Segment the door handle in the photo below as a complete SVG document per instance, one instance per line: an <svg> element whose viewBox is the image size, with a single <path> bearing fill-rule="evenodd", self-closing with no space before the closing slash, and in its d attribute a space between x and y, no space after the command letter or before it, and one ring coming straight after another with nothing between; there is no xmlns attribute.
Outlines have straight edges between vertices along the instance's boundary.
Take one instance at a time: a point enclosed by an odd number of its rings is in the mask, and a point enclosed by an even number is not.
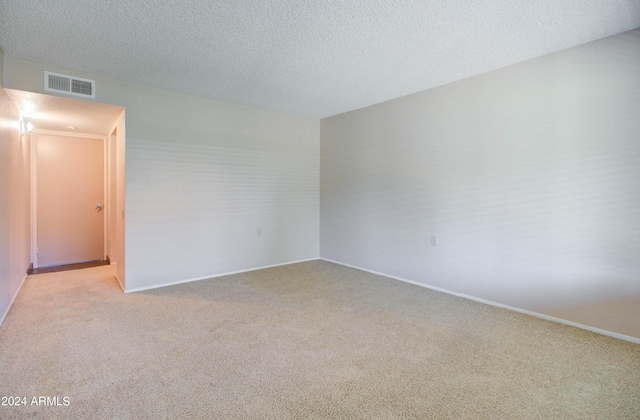
<svg viewBox="0 0 640 420"><path fill-rule="evenodd" d="M97 204L95 208L96 211L99 212L103 209L103 204Z"/></svg>

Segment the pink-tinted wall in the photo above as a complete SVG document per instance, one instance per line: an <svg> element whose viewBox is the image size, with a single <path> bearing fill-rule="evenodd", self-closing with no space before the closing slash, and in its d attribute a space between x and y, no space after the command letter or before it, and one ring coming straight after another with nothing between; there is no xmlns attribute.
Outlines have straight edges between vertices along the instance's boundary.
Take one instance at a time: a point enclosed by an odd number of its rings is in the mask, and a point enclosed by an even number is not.
<svg viewBox="0 0 640 420"><path fill-rule="evenodd" d="M4 90L0 87L0 323L3 322L18 291L26 276L26 272L30 263L30 197L29 188L30 184L29 135L21 136L19 129L19 111L10 101ZM2 70L4 54L0 51L0 84L3 78Z"/></svg>

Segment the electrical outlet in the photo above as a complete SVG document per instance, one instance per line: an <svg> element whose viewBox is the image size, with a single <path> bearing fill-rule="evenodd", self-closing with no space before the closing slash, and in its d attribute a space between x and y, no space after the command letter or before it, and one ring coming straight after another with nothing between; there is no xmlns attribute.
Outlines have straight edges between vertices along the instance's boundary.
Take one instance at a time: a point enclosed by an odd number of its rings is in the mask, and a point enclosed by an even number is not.
<svg viewBox="0 0 640 420"><path fill-rule="evenodd" d="M256 232L256 233L258 237L262 236L262 229L261 227L257 227Z"/></svg>
<svg viewBox="0 0 640 420"><path fill-rule="evenodd" d="M432 235L431 238L431 245L434 246L438 246L438 236Z"/></svg>

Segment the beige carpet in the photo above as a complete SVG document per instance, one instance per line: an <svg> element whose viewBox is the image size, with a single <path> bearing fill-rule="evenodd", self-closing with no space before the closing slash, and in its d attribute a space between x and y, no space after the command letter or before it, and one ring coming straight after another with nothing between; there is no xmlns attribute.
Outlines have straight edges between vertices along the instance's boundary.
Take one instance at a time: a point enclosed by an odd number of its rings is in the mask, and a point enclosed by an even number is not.
<svg viewBox="0 0 640 420"><path fill-rule="evenodd" d="M254 418L460 418L567 419L640 418L640 346L600 335L473 302L322 261L314 261L127 295L121 293L109 266L33 276L27 280L0 332L0 396L26 396L28 406L12 407L0 406L0 418ZM68 406L31 406L33 396L68 397Z"/></svg>

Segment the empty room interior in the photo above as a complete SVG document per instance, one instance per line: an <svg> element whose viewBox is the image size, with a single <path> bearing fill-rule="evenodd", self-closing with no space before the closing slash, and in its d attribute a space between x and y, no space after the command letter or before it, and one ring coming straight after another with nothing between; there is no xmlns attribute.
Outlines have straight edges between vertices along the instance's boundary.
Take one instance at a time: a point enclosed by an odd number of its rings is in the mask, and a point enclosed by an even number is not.
<svg viewBox="0 0 640 420"><path fill-rule="evenodd" d="M129 3L120 1L0 0L0 418L638 418L640 411L640 2L635 0L489 1L468 2L355 0L350 2L157 0Z"/></svg>

